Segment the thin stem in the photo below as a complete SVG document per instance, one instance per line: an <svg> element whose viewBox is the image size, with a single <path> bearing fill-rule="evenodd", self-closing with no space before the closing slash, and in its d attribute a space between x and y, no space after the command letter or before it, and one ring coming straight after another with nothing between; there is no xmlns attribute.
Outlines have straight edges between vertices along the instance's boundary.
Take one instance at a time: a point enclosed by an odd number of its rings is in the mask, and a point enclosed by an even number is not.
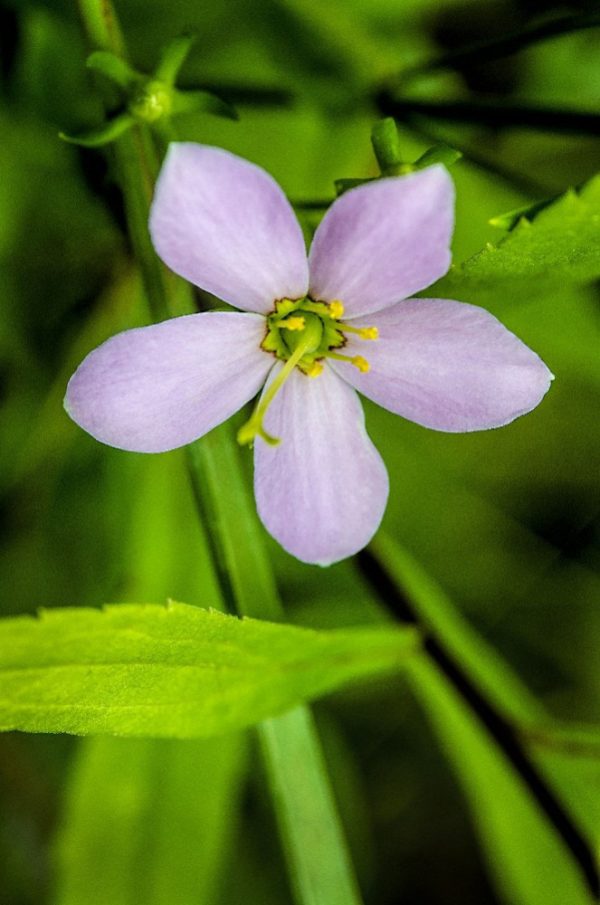
<svg viewBox="0 0 600 905"><path fill-rule="evenodd" d="M296 901L301 905L360 905L361 899L350 861L316 728L310 709L304 706L258 725L257 730ZM239 613L279 622L285 618L264 544L264 531L257 521L253 502L240 467L240 449L234 441L230 425L226 423L189 447L194 485L208 517L208 533L228 598L233 600Z"/></svg>
<svg viewBox="0 0 600 905"><path fill-rule="evenodd" d="M576 861L593 895L597 898L600 887L600 877L595 855L583 834L530 756L519 730L486 689L482 690L477 681L481 674L468 651L484 648L483 644L453 611L448 601L411 559L412 558L381 530L368 549L360 554L359 562L366 578L393 615L402 622L419 625L425 634L424 648L430 662L423 667L428 673L442 676L446 684L457 692L515 770Z"/></svg>
<svg viewBox="0 0 600 905"><path fill-rule="evenodd" d="M90 45L99 50L108 50L121 57L126 59L126 49L119 23L111 3L100 0L78 0L80 15Z"/></svg>
<svg viewBox="0 0 600 905"><path fill-rule="evenodd" d="M552 189L529 176L496 161L491 160L461 141L460 150L465 161L480 169L497 177L519 191L534 198L538 196L547 196ZM438 143L445 140L444 136L439 134L424 117L416 117L408 125L409 129L419 137L431 142Z"/></svg>
<svg viewBox="0 0 600 905"><path fill-rule="evenodd" d="M281 717L265 721L257 727L292 886L298 905L360 905L360 895L348 853L320 744L310 709L300 706ZM263 542L263 536L239 461L239 450L227 424L189 447L192 478L202 512L209 513L210 534L224 597L232 600L239 614L280 621L285 618ZM126 203L128 225L149 299L160 317L176 310L182 301L187 310L194 310L190 286L163 278L162 268L153 250L146 224L156 162L152 142L146 128L140 126L134 134L128 133L116 143L118 174ZM96 48L107 49L124 56L124 44L110 0L79 0L85 29Z"/></svg>
<svg viewBox="0 0 600 905"><path fill-rule="evenodd" d="M491 61L511 55L531 45L548 39L577 31L600 26L600 13L593 12L577 15L567 15L559 18L533 25L511 32L500 37L496 37L453 50L438 57L405 70L393 78L395 84L406 84L407 80L432 71L445 68L466 68L471 66L485 64Z"/></svg>
<svg viewBox="0 0 600 905"><path fill-rule="evenodd" d="M149 183L148 176L140 169L140 162L143 158L143 138L140 132L140 127L136 126L133 130L115 143L115 153L119 182L123 192L128 230L135 256L141 271L143 283L151 312L154 320L164 319L170 313L166 295L164 273L159 261L154 253L148 228Z"/></svg>
<svg viewBox="0 0 600 905"><path fill-rule="evenodd" d="M451 101L425 101L396 96L386 91L380 93L375 99L378 108L382 114L410 124L413 118L419 116L455 122L479 124L498 129L511 128L520 128L569 134L600 135L600 117L597 113L565 109L537 107L516 104L500 100L492 101L463 100Z"/></svg>

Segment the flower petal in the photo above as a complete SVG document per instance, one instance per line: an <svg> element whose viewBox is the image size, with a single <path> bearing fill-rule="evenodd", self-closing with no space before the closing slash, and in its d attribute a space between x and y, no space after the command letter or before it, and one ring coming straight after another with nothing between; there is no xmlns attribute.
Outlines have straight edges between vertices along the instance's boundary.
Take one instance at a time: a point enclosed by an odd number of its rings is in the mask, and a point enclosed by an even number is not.
<svg viewBox="0 0 600 905"><path fill-rule="evenodd" d="M152 326L129 330L113 337L89 354L70 380L65 399L65 408L73 420L98 440L114 447L139 452L163 452L186 444L198 438L226 419L257 393L273 364L273 359L259 347L264 334L264 318L259 315L213 312L180 317Z"/></svg>
<svg viewBox="0 0 600 905"><path fill-rule="evenodd" d="M471 304L439 299L408 299L368 319L368 325L376 325L379 331L379 340L367 343L352 339L343 351L352 354L360 352L370 363L370 372L362 374L349 364L335 362L335 370L362 393L390 411L427 427L446 432L465 432L503 426L536 407L549 388L553 375L538 356L488 312ZM367 322L353 321L353 325L366 326Z"/></svg>
<svg viewBox="0 0 600 905"><path fill-rule="evenodd" d="M171 269L196 285L240 309L265 313L273 309L274 300L284 297L297 299L307 294L308 266L302 232L291 207L279 185L261 168L222 149L191 143L172 143L158 180L150 217L150 230L156 251Z"/></svg>
<svg viewBox="0 0 600 905"><path fill-rule="evenodd" d="M296 369L274 399L265 417L265 430L282 440L276 448L257 438L255 445L255 489L258 511L266 528L287 551L304 562L326 565L352 555L367 544L379 526L388 498L388 476L380 456L366 433L362 408L356 393L327 367L319 377L309 378ZM272 377L279 371L278 367L273 369Z"/></svg>
<svg viewBox="0 0 600 905"><path fill-rule="evenodd" d="M444 167L437 165L402 177L381 179L348 191L336 200L317 229L309 255L311 296L316 299L328 301L339 299L344 303L347 316L353 317L382 309L428 286L448 270L451 260L449 247L453 226L454 191L452 182Z"/></svg>

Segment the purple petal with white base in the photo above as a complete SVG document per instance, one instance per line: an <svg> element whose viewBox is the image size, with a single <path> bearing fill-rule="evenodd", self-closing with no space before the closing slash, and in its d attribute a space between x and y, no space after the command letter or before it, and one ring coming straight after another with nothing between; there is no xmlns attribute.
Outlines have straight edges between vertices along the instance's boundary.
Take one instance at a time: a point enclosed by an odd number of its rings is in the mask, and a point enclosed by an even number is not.
<svg viewBox="0 0 600 905"><path fill-rule="evenodd" d="M283 297L295 299L307 294L308 268L303 235L292 208L278 184L261 168L222 149L190 143L172 143L158 180L150 218L150 230L155 249L166 264L179 275L240 309L264 313L273 309L275 300Z"/></svg>
<svg viewBox="0 0 600 905"><path fill-rule="evenodd" d="M258 315L213 312L179 317L156 325L126 331L115 336L89 354L70 380L65 399L65 408L73 420L98 440L111 446L137 452L163 452L186 444L198 438L229 417L258 392L273 364L273 359L260 348L264 333L264 319Z"/></svg>
<svg viewBox="0 0 600 905"><path fill-rule="evenodd" d="M258 437L255 443L255 492L259 514L266 528L287 551L304 562L327 565L354 554L368 543L380 524L388 497L388 476L380 456L366 433L362 408L356 393L327 367L319 377L311 379L296 369L276 396L266 414L264 425L269 434L282 438L280 445L272 447ZM279 371L274 367L270 380Z"/></svg>
<svg viewBox="0 0 600 905"><path fill-rule="evenodd" d="M347 317L353 317L383 309L430 285L448 270L451 261L449 246L453 228L454 188L447 171L441 166L434 166L400 178L386 178L349 190L335 201L317 229L309 255L311 296L315 299L330 301L338 299L343 302Z"/></svg>
<svg viewBox="0 0 600 905"><path fill-rule="evenodd" d="M335 361L335 370L359 391L388 410L427 427L446 432L465 432L499 427L530 411L538 405L550 386L552 374L540 358L487 311L467 303L437 299L407 299L365 321L352 321L353 326L375 325L379 331L379 340L367 343L351 339L344 350L349 354L363 354L370 363L370 371L363 375L350 365Z"/></svg>

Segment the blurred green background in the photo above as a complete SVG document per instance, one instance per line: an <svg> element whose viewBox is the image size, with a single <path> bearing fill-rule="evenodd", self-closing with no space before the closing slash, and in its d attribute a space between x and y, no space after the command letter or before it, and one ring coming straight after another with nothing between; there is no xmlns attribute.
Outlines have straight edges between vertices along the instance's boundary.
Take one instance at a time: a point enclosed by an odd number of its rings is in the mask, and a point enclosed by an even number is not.
<svg viewBox="0 0 600 905"><path fill-rule="evenodd" d="M175 599L210 606L204 564L206 554L180 452L147 458L102 447L71 423L61 408L66 380L84 355L106 337L149 318L125 230L121 199L112 177L110 155L62 144L57 131L78 132L102 121L101 92L85 66L87 50L74 1L0 3L1 89L0 106L0 387L3 405L0 426L0 576L3 616L45 607ZM369 139L380 89L390 85L407 101L399 129L407 161L443 139L464 152L452 171L458 194L454 258L459 263L504 235L488 223L491 217L582 184L599 168L598 120L574 121L572 112L597 112L600 101L599 30L565 25L552 37L498 57L491 48L474 61L457 56L447 67L407 75L411 67L468 45L530 28L541 22L582 18L598 10L597 4L498 0L122 0L116 4L135 66L150 72L164 43L186 29L198 34L180 84L210 87L237 105L239 123L204 115L178 119L178 137L221 145L264 166L282 183L310 233L320 214L311 202L332 200L334 178L376 175ZM557 378L539 410L501 430L460 436L431 432L367 405L368 428L390 471L392 495L383 526L436 578L468 620L558 718L600 722L600 303L596 284L547 272L543 280L465 281L460 299L485 305L543 357ZM4 905L289 904L291 897L253 738L194 742L91 740L13 734L0 738L0 900ZM365 899L369 903L537 903L540 887L534 871L532 898L514 897L513 876L499 856L476 790L467 801L427 719L400 678L341 693L317 704L316 712ZM380 620L383 607L355 561L322 570L301 565L266 538L290 621L324 628ZM600 815L600 771L597 758L566 768L560 794L593 826ZM523 106L563 111L562 117L515 125L510 111ZM461 121L450 121L414 105L465 101ZM503 834L515 834L522 815L507 802Z"/></svg>

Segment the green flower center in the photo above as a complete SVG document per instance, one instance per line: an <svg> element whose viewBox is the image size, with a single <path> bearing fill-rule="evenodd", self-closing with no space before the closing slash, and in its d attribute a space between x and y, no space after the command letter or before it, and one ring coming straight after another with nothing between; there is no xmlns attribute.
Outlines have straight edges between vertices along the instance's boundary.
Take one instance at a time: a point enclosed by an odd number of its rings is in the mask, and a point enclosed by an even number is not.
<svg viewBox="0 0 600 905"><path fill-rule="evenodd" d="M359 329L340 323L340 319L343 314L343 304L338 301L327 303L313 300L308 296L298 300L283 299L276 302L274 311L267 318L267 334L261 346L264 350L275 354L277 358L286 361L296 354L299 347L304 347L296 366L308 376L317 376L322 370L322 359L335 357L335 350L343 347L346 343L344 332L358 333L364 338L375 338L375 333L372 328ZM359 367L368 368L366 362L358 355L351 360Z"/></svg>
<svg viewBox="0 0 600 905"><path fill-rule="evenodd" d="M154 123L159 119L170 114L172 106L172 92L170 86L158 79L147 79L130 103L129 110L133 116L148 123Z"/></svg>
<svg viewBox="0 0 600 905"><path fill-rule="evenodd" d="M238 441L242 444L252 443L257 435L272 445L279 443L278 439L271 436L265 431L263 424L264 416L274 397L296 367L310 378L318 377L324 369L323 360L327 358L349 362L363 372L369 371L369 363L360 355L350 356L341 354L338 350L346 344L345 332L355 334L363 339L377 340L377 329L373 327L356 327L339 321L345 311L342 302L337 300L327 303L314 300L307 296L299 300L281 299L275 303L275 309L267 318L267 333L261 345L266 352L272 353L285 363L262 396L249 420L238 432Z"/></svg>

